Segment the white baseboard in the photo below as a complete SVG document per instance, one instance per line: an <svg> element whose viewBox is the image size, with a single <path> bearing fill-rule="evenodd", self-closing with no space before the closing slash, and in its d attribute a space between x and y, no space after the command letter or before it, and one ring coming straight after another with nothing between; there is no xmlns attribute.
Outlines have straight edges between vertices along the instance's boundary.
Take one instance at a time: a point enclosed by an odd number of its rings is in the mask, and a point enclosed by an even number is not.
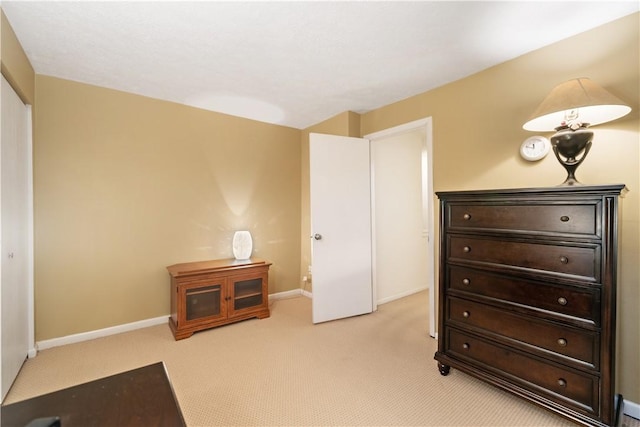
<svg viewBox="0 0 640 427"><path fill-rule="evenodd" d="M632 417L636 419L640 419L640 404L624 399L623 398L624 406L623 411L625 415Z"/></svg>
<svg viewBox="0 0 640 427"><path fill-rule="evenodd" d="M28 349L27 356L27 358L34 358L37 354L36 344L35 343L33 347Z"/></svg>
<svg viewBox="0 0 640 427"><path fill-rule="evenodd" d="M269 295L269 299L270 301L274 300L278 300L291 298L296 297L301 295L302 291L301 289L296 289L288 291L282 292L281 292Z"/></svg>
<svg viewBox="0 0 640 427"><path fill-rule="evenodd" d="M36 342L34 349L29 350L28 357L32 358L37 355L37 351L69 344L81 342L135 330L167 323L169 316L163 316L130 323L102 329L41 341ZM301 289L295 289L293 290L269 295L269 300L275 300L295 297L303 294Z"/></svg>
<svg viewBox="0 0 640 427"><path fill-rule="evenodd" d="M81 342L117 334L143 328L167 323L169 317L168 315L155 318L149 319L97 330L75 334L53 339L36 342L36 350L42 350L59 346Z"/></svg>
<svg viewBox="0 0 640 427"><path fill-rule="evenodd" d="M269 295L269 300L274 300L285 299L294 297L303 296L308 298L312 298L312 293L308 291L301 289L294 289L296 290L287 291Z"/></svg>
<svg viewBox="0 0 640 427"><path fill-rule="evenodd" d="M398 299L403 298L428 289L428 287L419 287L421 288L417 288L397 294L394 295L386 298L379 299L377 302L378 306Z"/></svg>

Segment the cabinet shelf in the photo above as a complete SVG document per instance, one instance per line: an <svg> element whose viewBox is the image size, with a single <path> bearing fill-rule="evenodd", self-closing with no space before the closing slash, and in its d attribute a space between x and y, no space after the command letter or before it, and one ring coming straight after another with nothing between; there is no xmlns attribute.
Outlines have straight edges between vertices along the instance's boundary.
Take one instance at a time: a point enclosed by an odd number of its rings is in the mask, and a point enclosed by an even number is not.
<svg viewBox="0 0 640 427"><path fill-rule="evenodd" d="M201 288L203 289L187 290L186 293L188 295L193 295L204 294L217 291L221 290L219 289L214 289L217 287L211 286L213 287Z"/></svg>
<svg viewBox="0 0 640 427"><path fill-rule="evenodd" d="M262 295L262 293L260 292L251 292L253 293L249 293L241 295L236 295L234 299L234 300L238 300L252 297Z"/></svg>
<svg viewBox="0 0 640 427"><path fill-rule="evenodd" d="M186 338L198 331L254 317L265 318L270 316L268 304L268 271L271 264L263 260L255 259L240 261L232 259L177 264L167 267L171 280L171 314L169 325L176 340Z"/></svg>

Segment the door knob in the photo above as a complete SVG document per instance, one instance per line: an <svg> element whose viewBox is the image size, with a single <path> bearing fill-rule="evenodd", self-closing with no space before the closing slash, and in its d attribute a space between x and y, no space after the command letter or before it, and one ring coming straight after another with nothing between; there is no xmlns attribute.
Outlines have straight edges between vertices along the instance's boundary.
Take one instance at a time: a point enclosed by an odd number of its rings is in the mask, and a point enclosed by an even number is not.
<svg viewBox="0 0 640 427"><path fill-rule="evenodd" d="M317 233L315 234L314 234L313 238L316 240L320 240L322 239L322 235Z"/></svg>

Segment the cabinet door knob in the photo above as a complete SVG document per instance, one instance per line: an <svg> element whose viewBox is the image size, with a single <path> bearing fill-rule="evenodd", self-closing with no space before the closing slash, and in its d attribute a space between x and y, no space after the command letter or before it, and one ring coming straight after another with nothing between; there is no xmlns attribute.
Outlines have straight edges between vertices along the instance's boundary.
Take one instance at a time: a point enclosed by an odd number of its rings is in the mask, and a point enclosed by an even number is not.
<svg viewBox="0 0 640 427"><path fill-rule="evenodd" d="M565 379L561 378L560 377L557 381L557 383L560 387L564 387L563 388L567 386L567 381Z"/></svg>
<svg viewBox="0 0 640 427"><path fill-rule="evenodd" d="M471 215L467 213L466 212L463 216L464 219L467 220L471 219Z"/></svg>
<svg viewBox="0 0 640 427"><path fill-rule="evenodd" d="M560 305L564 305L563 306L567 304L567 299L563 297L559 297L557 300L557 301Z"/></svg>
<svg viewBox="0 0 640 427"><path fill-rule="evenodd" d="M466 278L465 277L462 281L463 284L465 285L469 285L470 283L470 279Z"/></svg>
<svg viewBox="0 0 640 427"><path fill-rule="evenodd" d="M470 317L470 312L468 311L464 311L463 313L463 317L468 318Z"/></svg>
<svg viewBox="0 0 640 427"><path fill-rule="evenodd" d="M566 347L567 345L567 340L563 338L559 338L557 341L558 345L560 345L562 347Z"/></svg>
<svg viewBox="0 0 640 427"><path fill-rule="evenodd" d="M568 222L570 220L569 216L561 216L560 219L563 222Z"/></svg>
<svg viewBox="0 0 640 427"><path fill-rule="evenodd" d="M463 346L462 344L463 349L468 350L470 347L471 346L467 343L463 343Z"/></svg>
<svg viewBox="0 0 640 427"><path fill-rule="evenodd" d="M561 256L560 258L560 262L563 264L568 264L569 260L568 257L564 256Z"/></svg>
<svg viewBox="0 0 640 427"><path fill-rule="evenodd" d="M467 253L471 251L471 248L468 246L464 246L463 248L463 252Z"/></svg>

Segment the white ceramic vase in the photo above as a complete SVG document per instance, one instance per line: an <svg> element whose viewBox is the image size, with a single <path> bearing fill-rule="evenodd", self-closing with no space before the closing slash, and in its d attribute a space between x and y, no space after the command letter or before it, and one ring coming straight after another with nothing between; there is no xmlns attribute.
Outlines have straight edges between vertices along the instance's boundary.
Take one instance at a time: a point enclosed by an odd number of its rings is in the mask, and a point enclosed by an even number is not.
<svg viewBox="0 0 640 427"><path fill-rule="evenodd" d="M233 238L233 251L234 257L238 260L247 260L251 257L252 249L253 244L251 235L249 231L236 231Z"/></svg>

